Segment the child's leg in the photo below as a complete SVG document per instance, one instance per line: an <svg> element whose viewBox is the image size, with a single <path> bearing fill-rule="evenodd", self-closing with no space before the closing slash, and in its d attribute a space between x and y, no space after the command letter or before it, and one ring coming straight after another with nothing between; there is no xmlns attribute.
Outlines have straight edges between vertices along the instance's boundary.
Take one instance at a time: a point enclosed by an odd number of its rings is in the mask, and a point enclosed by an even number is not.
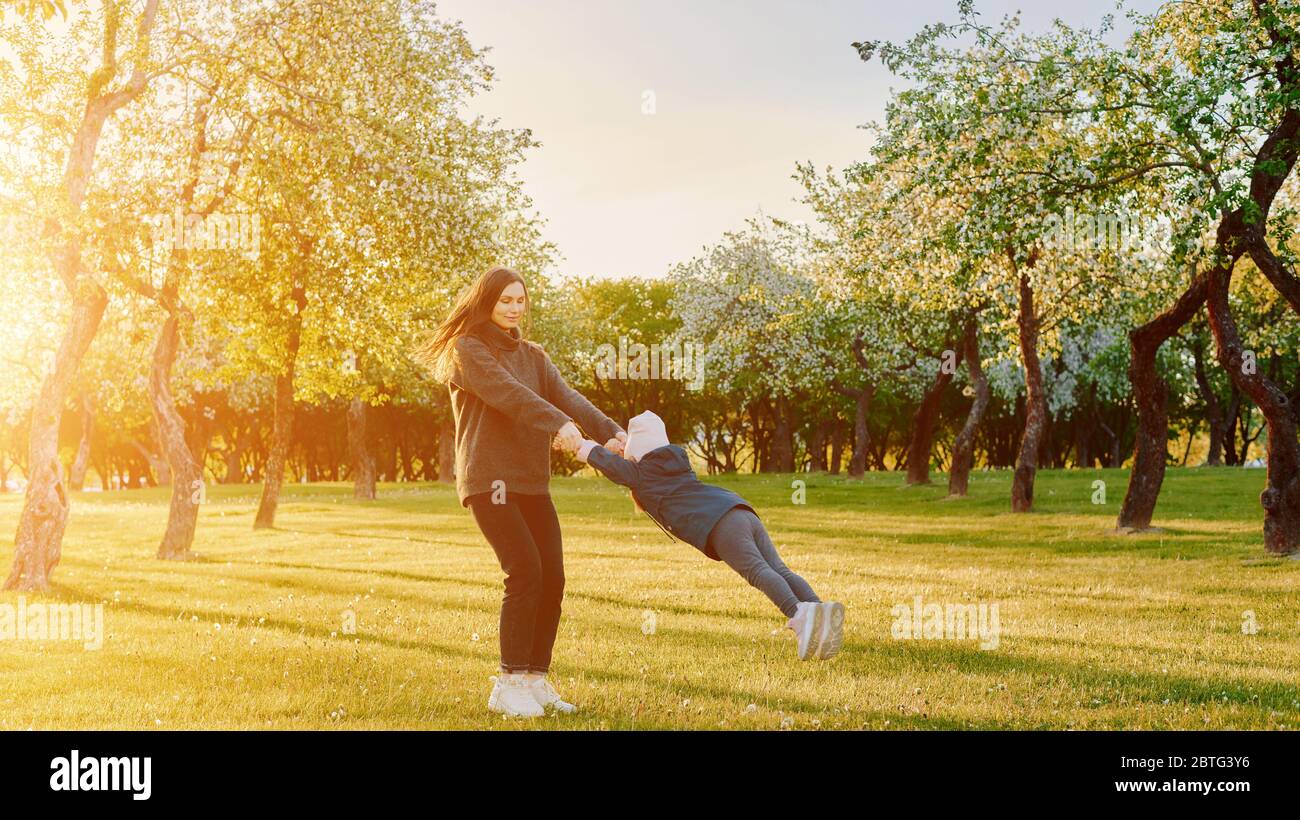
<svg viewBox="0 0 1300 820"><path fill-rule="evenodd" d="M800 576L788 568L781 559L770 537L762 523L756 516L752 516L753 539L761 555L774 571L780 575L787 583L800 602L821 602L819 598L809 584Z"/></svg>
<svg viewBox="0 0 1300 820"><path fill-rule="evenodd" d="M752 513L741 508L737 508L723 516L710 535L710 540L719 558L739 574L752 586L764 593L782 612L786 617L794 617L799 599L784 578L765 560L753 538Z"/></svg>

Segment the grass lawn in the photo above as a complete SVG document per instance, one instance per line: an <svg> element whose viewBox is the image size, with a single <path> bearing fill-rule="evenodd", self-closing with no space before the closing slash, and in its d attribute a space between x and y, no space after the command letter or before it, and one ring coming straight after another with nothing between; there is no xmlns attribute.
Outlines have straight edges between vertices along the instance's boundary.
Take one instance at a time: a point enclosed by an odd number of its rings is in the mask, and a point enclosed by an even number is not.
<svg viewBox="0 0 1300 820"><path fill-rule="evenodd" d="M930 487L904 488L901 474L875 474L860 482L821 475L721 477L758 508L786 561L826 599L840 599L848 612L843 653L829 662L799 662L780 613L729 569L666 537L614 485L595 477L556 478L551 485L565 534L567 589L552 677L580 713L520 723L489 714L485 704L496 665L501 570L451 487L382 484L377 502L354 502L346 485L287 486L275 531L252 532L257 487L213 487L201 513L196 562L173 564L152 559L167 512L165 490L78 494L52 592L24 600L104 603L105 639L97 651L69 641L0 641L0 729L113 728L724 728L1010 728L1027 729L1300 728L1300 561L1267 557L1261 545L1261 469L1170 469L1156 515L1165 532L1130 537L1111 534L1127 477L1124 471L1041 471L1034 514L1008 513L1010 472L975 473L968 500L946 501L943 475ZM925 603L998 605L1001 634L996 649L981 649L977 639L899 640L891 636L894 604L911 606L918 595ZM3 572L8 573L21 497L0 494ZM806 481L806 504L791 503L793 479ZM1106 504L1092 504L1096 479L1106 481ZM18 605L19 594L3 591L0 604Z"/></svg>

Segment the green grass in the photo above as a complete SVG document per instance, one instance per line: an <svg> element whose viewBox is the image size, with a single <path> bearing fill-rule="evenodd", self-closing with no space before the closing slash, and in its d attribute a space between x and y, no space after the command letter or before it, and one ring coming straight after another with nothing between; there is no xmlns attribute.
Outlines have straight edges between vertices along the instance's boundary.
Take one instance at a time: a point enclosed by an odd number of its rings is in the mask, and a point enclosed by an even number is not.
<svg viewBox="0 0 1300 820"><path fill-rule="evenodd" d="M103 603L107 637L97 652L72 641L0 641L0 728L609 728L1037 728L1300 728L1300 614L1296 606L1300 561L1270 558L1261 549L1260 470L1170 470L1156 518L1164 533L1122 537L1111 532L1127 476L1121 471L1039 472L1035 513L1010 514L1008 472L975 473L969 499L946 502L944 485L904 489L901 474L875 474L860 482L829 476L735 476L718 479L755 503L787 562L823 595L846 603L845 649L830 662L799 662L780 613L729 569L665 538L614 485L593 477L555 479L551 485L565 533L567 590L552 676L561 692L582 707L579 714L522 723L491 715L484 707L497 660L497 621L502 575L493 555L449 486L384 485L378 502L355 503L344 485L289 486L274 531L252 532L257 488L215 487L202 511L196 547L203 560L178 565L152 559L166 512L163 490L78 495L52 592L40 599ZM998 604L1002 637L996 649L982 651L974 640L894 640L891 607L920 595L926 602ZM0 530L14 532L21 498L0 495ZM806 480L806 505L792 504L792 479ZM1107 483L1106 505L1090 503L1098 477ZM1253 611L1259 632L1243 635L1243 612ZM356 634L343 634L344 611L356 613ZM654 634L642 632L646 611L654 612ZM4 592L0 603L17 604L18 593ZM0 552L7 573L12 546Z"/></svg>

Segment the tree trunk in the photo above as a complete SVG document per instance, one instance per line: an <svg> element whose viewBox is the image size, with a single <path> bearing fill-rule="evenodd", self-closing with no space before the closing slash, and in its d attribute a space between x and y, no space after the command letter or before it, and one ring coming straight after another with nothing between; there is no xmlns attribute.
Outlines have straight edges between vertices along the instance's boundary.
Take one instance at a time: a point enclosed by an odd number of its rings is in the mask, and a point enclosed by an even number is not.
<svg viewBox="0 0 1300 820"><path fill-rule="evenodd" d="M1206 416L1209 428L1210 440L1206 466L1221 466L1223 449L1226 438L1226 431L1222 408L1210 382L1204 366L1204 351L1199 336L1192 347L1195 377L1202 398L1206 405Z"/></svg>
<svg viewBox="0 0 1300 820"><path fill-rule="evenodd" d="M1196 435L1199 431L1199 420L1193 419L1188 430L1188 439L1184 449L1184 453L1178 465L1185 468L1190 457L1190 451Z"/></svg>
<svg viewBox="0 0 1300 820"><path fill-rule="evenodd" d="M834 419L831 437L831 450L829 472L833 475L837 475L841 472L845 433L845 428L842 419L838 417Z"/></svg>
<svg viewBox="0 0 1300 820"><path fill-rule="evenodd" d="M1076 468L1086 469L1092 467L1092 455L1088 447L1088 435L1082 417L1076 419L1075 424L1076 450Z"/></svg>
<svg viewBox="0 0 1300 820"><path fill-rule="evenodd" d="M775 417L772 447L772 458L774 471L784 473L794 473L794 454L790 402L786 396L778 396L775 405Z"/></svg>
<svg viewBox="0 0 1300 820"><path fill-rule="evenodd" d="M834 421L825 419L816 426L810 446L810 470L816 472L826 472L828 468L826 451Z"/></svg>
<svg viewBox="0 0 1300 820"><path fill-rule="evenodd" d="M831 387L838 393L854 400L855 406L854 425L852 437L853 447L848 468L848 477L859 480L864 477L870 452L870 439L868 422L871 405L877 386L871 375L872 367L866 356L863 335L858 332L850 343L855 362L864 372L866 379L864 386L858 389L850 389L837 379L831 380Z"/></svg>
<svg viewBox="0 0 1300 820"><path fill-rule="evenodd" d="M1233 381L1227 410L1225 414L1224 433L1224 453L1225 463L1229 466L1238 466L1236 441L1238 421L1242 403L1242 398L1239 386Z"/></svg>
<svg viewBox="0 0 1300 820"><path fill-rule="evenodd" d="M868 421L871 406L876 388L871 383L855 393L854 445L848 471L849 478L861 479L865 476L870 439Z"/></svg>
<svg viewBox="0 0 1300 820"><path fill-rule="evenodd" d="M301 342L302 316L306 306L306 295L303 285L295 285L293 295L296 305L296 311L290 323L286 348L286 359L282 372L277 375L276 382L272 441L265 469L262 493L253 529L273 528L292 438L294 415L294 396L296 361Z"/></svg>
<svg viewBox="0 0 1300 820"><path fill-rule="evenodd" d="M190 560L196 557L191 550L196 530L199 507L204 493L201 471L187 441L184 421L177 411L170 387L170 379L179 343L179 322L175 311L170 311L159 334L153 355L149 387L152 410L160 445L168 465L172 488L167 525L156 557L165 560Z"/></svg>
<svg viewBox="0 0 1300 820"><path fill-rule="evenodd" d="M888 455L889 445L893 430L892 421L885 429L872 449L872 456L876 469L882 471L890 470L886 460L886 456Z"/></svg>
<svg viewBox="0 0 1300 820"><path fill-rule="evenodd" d="M912 435L908 450L907 459L908 468L905 483L909 485L921 485L930 484L930 466L934 432L937 422L944 390L953 379L954 373L946 372L941 364L934 379L924 395L913 417ZM959 365L961 360L960 352L955 363Z"/></svg>
<svg viewBox="0 0 1300 820"><path fill-rule="evenodd" d="M1032 509L1034 485L1040 446L1046 423L1047 413L1042 370L1037 348L1039 332L1039 320L1035 309L1033 290L1027 275L1021 273L1019 283L1019 309L1018 316L1019 340L1026 379L1026 419L1016 463L1012 488L1012 511L1027 512Z"/></svg>
<svg viewBox="0 0 1300 820"><path fill-rule="evenodd" d="M1246 412L1241 419L1242 428L1241 432L1242 442L1237 460L1238 463L1243 465L1247 463L1250 446L1254 443L1260 433L1267 425L1261 425L1261 428L1257 429L1252 437L1250 433L1251 421L1253 417L1253 412L1249 407L1245 407Z"/></svg>
<svg viewBox="0 0 1300 820"><path fill-rule="evenodd" d="M978 323L972 318L968 323L965 331L964 356L968 369L971 384L975 392L974 399L964 425L954 442L948 489L949 497L967 496L970 471L973 467L975 436L991 398L988 380L982 369L981 356L978 340Z"/></svg>
<svg viewBox="0 0 1300 820"><path fill-rule="evenodd" d="M1230 261L1210 271L1209 292L1209 320L1216 342L1220 362L1234 382L1262 411L1268 427L1268 462L1266 486L1260 497L1264 512L1264 543L1267 552L1288 556L1300 550L1300 442L1297 438L1296 423L1285 393L1259 372L1245 373L1242 366L1244 349L1228 305L1228 293L1233 267Z"/></svg>
<svg viewBox="0 0 1300 820"><path fill-rule="evenodd" d="M379 458L377 462L377 471L381 480L388 481L397 481L397 451L396 444L391 429L377 437L377 446Z"/></svg>
<svg viewBox="0 0 1300 820"><path fill-rule="evenodd" d="M439 429L438 454L438 482L451 483L455 481L454 467L455 463L455 428L452 419L443 419Z"/></svg>
<svg viewBox="0 0 1300 820"><path fill-rule="evenodd" d="M1243 252L1248 252L1252 261L1295 312L1300 313L1300 281L1272 252L1265 233L1272 202L1300 156L1300 109L1288 107L1282 118L1258 150L1251 173L1250 202L1221 217L1216 236L1216 266L1208 272L1208 319L1216 344L1218 358L1235 386L1261 409L1268 431L1268 463L1266 487L1259 498L1264 509L1264 541L1267 552L1286 555L1300 551L1300 444L1295 417L1285 392L1255 368L1244 371L1245 352L1231 313L1228 298L1234 266ZM1283 92L1293 99L1299 85L1289 51L1278 77L1283 81Z"/></svg>
<svg viewBox="0 0 1300 820"><path fill-rule="evenodd" d="M1118 518L1117 527L1123 530L1149 530L1166 469L1168 426L1168 385L1156 370L1156 358L1161 345L1179 331L1205 303L1207 288L1205 277L1195 276L1193 282L1172 307L1145 324L1130 331L1131 361L1129 372L1138 418L1134 449L1134 459L1127 490Z"/></svg>
<svg viewBox="0 0 1300 820"><path fill-rule="evenodd" d="M53 370L46 375L32 413L28 469L29 479L15 540L15 560L3 588L26 591L42 591L48 588L50 575L61 559L61 544L69 513L69 504L58 454L58 438L61 416L68 391L81 361L98 329L107 303L106 291L90 280L82 280L82 290L74 302L70 322L55 357Z"/></svg>
<svg viewBox="0 0 1300 820"><path fill-rule="evenodd" d="M95 423L95 405L93 399L89 393L82 395L82 434L77 453L70 472L70 480L71 490L80 491L84 489L86 475L90 465L91 445Z"/></svg>
<svg viewBox="0 0 1300 820"><path fill-rule="evenodd" d="M118 90L108 90L117 73L117 19L105 22L102 52L112 58L89 76L86 105L70 144L57 207L49 209L55 215L47 220L47 233L54 237L47 255L72 300L71 316L55 358L53 371L45 376L32 416L29 444L29 481L15 539L14 564L3 588L33 591L48 589L50 575L60 559L62 539L70 509L58 454L58 433L67 392L99 327L108 298L102 285L84 273L80 235L62 220L80 216L90 180L95 154L104 125L115 112L141 95L149 81L150 40L160 0L147 0L138 20L132 74Z"/></svg>
<svg viewBox="0 0 1300 820"><path fill-rule="evenodd" d="M244 479L242 460L244 449L239 433L237 421L230 426L229 440L225 441L226 447L225 455L226 467L226 473L222 481L223 484L242 484ZM223 433L223 439L227 437Z"/></svg>
<svg viewBox="0 0 1300 820"><path fill-rule="evenodd" d="M402 471L401 476L402 481L414 481L416 474L414 464L415 451L411 437L407 433L407 427L404 419L400 415L397 420L396 433L398 437L399 454L399 462Z"/></svg>
<svg viewBox="0 0 1300 820"><path fill-rule="evenodd" d="M1121 409L1116 426L1116 431L1113 435L1111 459L1111 464L1116 468L1121 468L1123 460L1123 445L1127 428L1127 416Z"/></svg>
<svg viewBox="0 0 1300 820"><path fill-rule="evenodd" d="M366 425L367 409L366 403L358 397L351 400L347 414L347 431L348 443L354 487L353 494L356 500L374 500L376 496L376 480L374 459L368 446Z"/></svg>
<svg viewBox="0 0 1300 820"><path fill-rule="evenodd" d="M198 393L195 398L194 419L193 423L188 425L187 445L195 462L202 473L211 447L211 442L214 435L214 423L208 416L209 409L215 411L207 401L207 395L203 393Z"/></svg>
<svg viewBox="0 0 1300 820"><path fill-rule="evenodd" d="M1212 272L1209 287L1209 317L1220 361L1232 379L1263 413L1268 436L1266 487L1260 498L1264 511L1264 539L1267 552L1289 556L1300 550L1300 441L1297 437L1297 419L1285 391L1255 368L1249 374L1242 369L1243 351L1228 299L1234 263L1244 247L1257 268L1289 305L1293 314L1300 313L1300 279L1273 253L1265 234L1271 204L1300 157L1300 109L1290 102L1281 121L1257 151L1251 177L1249 218L1243 207L1221 220L1218 235L1218 256L1227 262ZM1288 49L1279 72L1284 94L1292 101L1300 88L1293 57Z"/></svg>
<svg viewBox="0 0 1300 820"><path fill-rule="evenodd" d="M765 429L762 420L758 401L751 401L747 409L753 465L752 472L759 473L767 470L767 464L770 460L767 456L770 449L770 436Z"/></svg>

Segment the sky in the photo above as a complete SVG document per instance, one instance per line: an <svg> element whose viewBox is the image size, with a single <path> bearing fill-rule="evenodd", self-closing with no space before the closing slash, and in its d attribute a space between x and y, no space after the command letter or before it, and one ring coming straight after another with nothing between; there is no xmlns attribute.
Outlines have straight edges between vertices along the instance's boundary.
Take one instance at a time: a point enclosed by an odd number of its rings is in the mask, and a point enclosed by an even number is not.
<svg viewBox="0 0 1300 820"><path fill-rule="evenodd" d="M862 63L850 43L861 40L904 41L928 23L956 20L955 0L439 0L439 16L460 20L476 48L491 47L487 60L497 73L493 90L472 100L469 111L499 118L505 128L530 128L542 145L531 152L519 172L539 214L548 221L545 235L563 254L556 271L566 275L660 277L760 212L793 220L813 218L799 200L802 188L792 177L797 162L840 168L865 158L871 142L862 124L882 119L889 89L901 85L879 62ZM1044 30L1056 16L1074 25L1094 26L1115 9L1114 0L999 2L976 0L976 9L990 24L1018 11L1027 29ZM1131 8L1153 10L1158 0L1130 0Z"/></svg>

